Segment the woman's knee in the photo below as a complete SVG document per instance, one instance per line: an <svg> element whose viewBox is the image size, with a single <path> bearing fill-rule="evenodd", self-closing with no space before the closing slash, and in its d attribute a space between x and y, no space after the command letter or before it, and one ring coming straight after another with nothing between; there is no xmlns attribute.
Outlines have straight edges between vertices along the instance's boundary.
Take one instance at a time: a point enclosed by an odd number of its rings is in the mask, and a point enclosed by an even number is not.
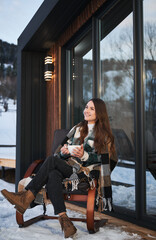
<svg viewBox="0 0 156 240"><path fill-rule="evenodd" d="M61 173L62 172L57 171L59 170L53 169L55 170L52 170L49 174L48 178L51 180L56 179L61 179L61 181L63 177Z"/></svg>
<svg viewBox="0 0 156 240"><path fill-rule="evenodd" d="M47 165L51 168L49 169L55 169L56 167L56 156L55 158L52 154L51 156L48 156L45 161L45 164L49 164Z"/></svg>

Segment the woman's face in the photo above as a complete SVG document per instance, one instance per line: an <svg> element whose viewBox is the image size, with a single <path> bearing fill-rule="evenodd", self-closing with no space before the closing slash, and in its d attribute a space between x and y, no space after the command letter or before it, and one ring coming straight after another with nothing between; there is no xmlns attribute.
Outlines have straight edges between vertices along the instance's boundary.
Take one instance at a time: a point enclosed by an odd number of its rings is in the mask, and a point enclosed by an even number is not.
<svg viewBox="0 0 156 240"><path fill-rule="evenodd" d="M96 116L95 107L93 101L89 101L86 105L84 111L84 118L87 122L88 121L89 124L94 124L96 120Z"/></svg>

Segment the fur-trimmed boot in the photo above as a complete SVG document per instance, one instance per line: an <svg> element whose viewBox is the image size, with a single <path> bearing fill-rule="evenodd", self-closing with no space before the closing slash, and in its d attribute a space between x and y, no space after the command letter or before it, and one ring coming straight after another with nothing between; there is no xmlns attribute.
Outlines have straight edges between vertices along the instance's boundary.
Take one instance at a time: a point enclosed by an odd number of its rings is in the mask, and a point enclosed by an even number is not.
<svg viewBox="0 0 156 240"><path fill-rule="evenodd" d="M31 202L35 199L35 197L31 191L30 190L26 191L24 191L16 193L10 192L5 189L1 191L1 192L6 199L12 204L16 206L15 207L19 213L24 214L24 213L29 206Z"/></svg>
<svg viewBox="0 0 156 240"><path fill-rule="evenodd" d="M66 238L73 237L75 234L77 230L71 221L66 214L62 214L64 215L59 216L59 220L62 230L64 233L64 237Z"/></svg>

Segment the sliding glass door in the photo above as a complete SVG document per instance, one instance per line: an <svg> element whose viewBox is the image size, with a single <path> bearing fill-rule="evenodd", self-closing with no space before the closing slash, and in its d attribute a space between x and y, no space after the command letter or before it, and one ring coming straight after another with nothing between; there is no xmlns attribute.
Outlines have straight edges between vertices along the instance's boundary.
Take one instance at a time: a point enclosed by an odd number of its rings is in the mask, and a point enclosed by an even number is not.
<svg viewBox="0 0 156 240"><path fill-rule="evenodd" d="M72 100L71 98L72 104L72 124L74 125L82 121L83 117L83 110L85 105L88 100L92 98L93 84L93 76L92 55L92 33L90 30L79 42L79 43L74 46L72 50L73 54L72 65L72 78L71 82L72 94Z"/></svg>

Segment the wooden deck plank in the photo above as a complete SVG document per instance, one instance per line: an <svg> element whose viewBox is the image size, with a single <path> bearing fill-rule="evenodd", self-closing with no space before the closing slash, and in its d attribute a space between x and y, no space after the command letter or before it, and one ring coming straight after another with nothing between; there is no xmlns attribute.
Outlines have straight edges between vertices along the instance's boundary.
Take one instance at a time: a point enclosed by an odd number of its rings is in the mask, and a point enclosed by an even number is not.
<svg viewBox="0 0 156 240"><path fill-rule="evenodd" d="M96 212L94 212L96 220L97 219L108 219L107 225L111 224L109 225L113 226L112 225L120 227L125 231L130 233L134 233L139 235L140 237L141 235L142 240L149 240L156 239L156 231L155 231L145 228L139 226L114 217L109 216L102 213ZM86 213L86 209L82 207L80 207L76 205L66 202L66 206L68 209L76 211L80 213L84 214Z"/></svg>
<svg viewBox="0 0 156 240"><path fill-rule="evenodd" d="M0 158L0 166L14 168L16 168L16 160L14 159Z"/></svg>

